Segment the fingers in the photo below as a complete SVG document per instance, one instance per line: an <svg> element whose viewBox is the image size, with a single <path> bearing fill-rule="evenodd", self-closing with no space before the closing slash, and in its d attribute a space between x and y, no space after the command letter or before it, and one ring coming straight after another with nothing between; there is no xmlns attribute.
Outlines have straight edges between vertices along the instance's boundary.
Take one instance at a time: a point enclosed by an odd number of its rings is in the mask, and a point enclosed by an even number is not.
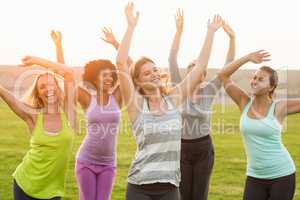
<svg viewBox="0 0 300 200"><path fill-rule="evenodd" d="M262 59L263 62L267 62L272 60L271 59Z"/></svg>
<svg viewBox="0 0 300 200"><path fill-rule="evenodd" d="M62 33L59 31L51 30L51 36L52 38L55 42L61 40L62 38Z"/></svg>
<svg viewBox="0 0 300 200"><path fill-rule="evenodd" d="M26 57L22 58L22 60L21 60L23 64L24 65L20 65L20 66L25 67L31 65L32 65L31 62L31 56L24 56Z"/></svg>
<svg viewBox="0 0 300 200"><path fill-rule="evenodd" d="M103 33L112 33L112 29L109 27L103 27L102 29Z"/></svg>
<svg viewBox="0 0 300 200"><path fill-rule="evenodd" d="M128 2L126 6L125 11L127 14L132 13L132 12L134 9L134 3L132 2Z"/></svg>
<svg viewBox="0 0 300 200"><path fill-rule="evenodd" d="M51 30L51 36L57 35L56 34L54 30Z"/></svg>
<svg viewBox="0 0 300 200"><path fill-rule="evenodd" d="M102 31L104 34L105 35L107 35L109 32L105 26L104 28L103 26Z"/></svg>
<svg viewBox="0 0 300 200"><path fill-rule="evenodd" d="M184 14L183 9L179 8L176 10L176 17L179 18L183 18Z"/></svg>

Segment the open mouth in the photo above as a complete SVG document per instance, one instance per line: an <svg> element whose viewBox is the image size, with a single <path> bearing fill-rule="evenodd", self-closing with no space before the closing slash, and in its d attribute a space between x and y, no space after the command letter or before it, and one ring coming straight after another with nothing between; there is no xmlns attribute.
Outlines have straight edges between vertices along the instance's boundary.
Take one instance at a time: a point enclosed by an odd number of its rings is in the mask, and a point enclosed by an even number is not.
<svg viewBox="0 0 300 200"><path fill-rule="evenodd" d="M54 91L48 91L48 92L46 96L46 99L47 97L48 101L52 101L51 102L55 100L56 96L55 98L55 94Z"/></svg>
<svg viewBox="0 0 300 200"><path fill-rule="evenodd" d="M160 78L158 77L156 78L155 78L151 80L152 82L156 82L160 81Z"/></svg>

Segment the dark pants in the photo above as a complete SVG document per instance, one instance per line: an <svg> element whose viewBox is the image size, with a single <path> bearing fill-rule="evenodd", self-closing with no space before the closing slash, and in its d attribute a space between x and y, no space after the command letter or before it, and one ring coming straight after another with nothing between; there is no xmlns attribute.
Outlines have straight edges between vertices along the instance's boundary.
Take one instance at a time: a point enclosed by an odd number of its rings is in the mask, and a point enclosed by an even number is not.
<svg viewBox="0 0 300 200"><path fill-rule="evenodd" d="M251 177L247 177L246 182L244 194L244 200L292 200L295 192L295 174L292 174L292 175L270 180L259 179Z"/></svg>
<svg viewBox="0 0 300 200"><path fill-rule="evenodd" d="M210 180L211 174L213 169L214 161L214 148L212 142L211 136L205 136L205 137L193 140L182 140L181 151L181 176L180 191L182 200L207 200Z"/></svg>
<svg viewBox="0 0 300 200"><path fill-rule="evenodd" d="M14 179L13 188L14 196L14 200L41 200L39 199L38 199L28 196L18 185ZM55 197L50 199L48 200L61 200L61 197Z"/></svg>
<svg viewBox="0 0 300 200"><path fill-rule="evenodd" d="M143 185L136 185L128 183L127 185L126 192L126 200L179 200L180 198L179 191L178 187L175 186L168 183L159 183Z"/></svg>

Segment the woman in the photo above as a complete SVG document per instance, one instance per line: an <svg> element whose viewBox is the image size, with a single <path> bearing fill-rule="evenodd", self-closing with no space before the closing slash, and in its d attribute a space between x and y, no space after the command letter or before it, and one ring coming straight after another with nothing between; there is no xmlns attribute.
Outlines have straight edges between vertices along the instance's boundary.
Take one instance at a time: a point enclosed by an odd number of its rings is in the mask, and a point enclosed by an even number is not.
<svg viewBox="0 0 300 200"><path fill-rule="evenodd" d="M76 175L79 187L80 195L80 200L109 200L110 198L115 177L116 163L116 138L121 114L120 110L122 103L120 92L116 83L117 81L117 77L115 71L115 66L108 60L95 60L86 64L84 68L83 80L86 87L78 86L76 89L78 94L77 99L85 113L85 120L87 123L87 133L77 153L76 160ZM64 62L61 41L61 34L55 33L52 32L52 37L56 47L56 54L59 62ZM71 70L64 66L48 66L52 70L58 73Z"/></svg>
<svg viewBox="0 0 300 200"><path fill-rule="evenodd" d="M11 93L2 87L0 87L0 97L5 101L15 114L23 120L27 125L29 129L31 137L29 150L24 157L22 162L18 166L13 174L14 180L13 186L14 200L49 199L60 200L64 195L64 191L66 172L72 149L73 133L76 123L75 103L72 86L74 82L72 74L65 74L64 85L65 89L63 93L60 88L58 82L54 75L50 73L40 73L35 80L32 89L28 91L28 95L25 103L14 97ZM22 62L29 64L25 58Z"/></svg>
<svg viewBox="0 0 300 200"><path fill-rule="evenodd" d="M263 51L258 51L249 54L229 64L220 71L218 75L224 86L227 93L238 106L241 112L240 125L241 132L243 136L247 158L247 176L244 194L244 200L292 200L295 192L295 165L290 155L284 146L281 139L282 125L283 121L287 115L298 113L300 112L300 99L288 99L276 101L272 97L278 83L278 76L276 71L267 66L262 66L255 73L250 82L251 88L251 95L249 95L234 83L230 80L230 76L243 65L251 61L258 64L268 60L269 54Z"/></svg>
<svg viewBox="0 0 300 200"><path fill-rule="evenodd" d="M189 97L185 103L182 110L183 126L183 130L181 152L181 169L182 179L180 185L180 192L183 200L208 200L209 183L214 163L214 149L211 137L210 138L211 128L211 115L212 105L214 98L221 87L221 83L217 76L216 76L207 83L201 83ZM184 16L182 10L178 9L175 18L177 31L174 38L169 56L169 69L172 83L176 84L180 83L182 79L180 75L178 66L177 59L184 23ZM235 34L229 25L224 23L223 28L229 37L230 38L229 49L227 55L226 63L233 61L235 56ZM187 74L196 65L192 62L188 67Z"/></svg>
<svg viewBox="0 0 300 200"><path fill-rule="evenodd" d="M195 68L191 71L183 81L175 87L171 88L170 92L166 93L160 79L160 73L153 61L148 58L142 58L135 63L130 72L127 63L128 56L133 33L139 18L139 14L135 15L133 11L134 7L134 3L129 3L125 10L128 25L127 30L119 47L117 58L117 66L120 72L119 77L121 92L127 108L129 119L132 124L132 130L136 138L137 146L137 150L136 155L129 172L126 196L126 200L149 200L147 199L175 200L179 200L180 166L181 116L178 110L179 106L187 97L190 92L193 91L197 84L203 80L212 46L214 34L222 24L220 17L215 17L213 22L209 23L206 38L201 53L197 59Z"/></svg>

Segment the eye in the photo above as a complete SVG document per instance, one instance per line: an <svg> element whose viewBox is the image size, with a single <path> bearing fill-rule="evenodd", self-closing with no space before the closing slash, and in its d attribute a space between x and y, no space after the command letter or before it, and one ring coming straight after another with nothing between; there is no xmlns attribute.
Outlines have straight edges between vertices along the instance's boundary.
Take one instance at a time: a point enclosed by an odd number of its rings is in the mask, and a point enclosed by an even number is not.
<svg viewBox="0 0 300 200"><path fill-rule="evenodd" d="M149 71L148 71L143 74L147 76L151 73Z"/></svg>
<svg viewBox="0 0 300 200"><path fill-rule="evenodd" d="M264 79L265 78L261 77L260 76L259 81L263 81Z"/></svg>

